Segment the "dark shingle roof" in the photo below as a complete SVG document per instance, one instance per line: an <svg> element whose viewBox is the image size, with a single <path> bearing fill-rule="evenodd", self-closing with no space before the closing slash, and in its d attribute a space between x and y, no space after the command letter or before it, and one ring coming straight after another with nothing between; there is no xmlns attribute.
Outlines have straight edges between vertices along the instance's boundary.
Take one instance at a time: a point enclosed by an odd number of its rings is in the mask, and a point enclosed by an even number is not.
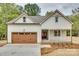
<svg viewBox="0 0 79 59"><path fill-rule="evenodd" d="M45 21L46 16L28 16L28 18L32 19L32 21L36 23L41 23L44 19Z"/></svg>

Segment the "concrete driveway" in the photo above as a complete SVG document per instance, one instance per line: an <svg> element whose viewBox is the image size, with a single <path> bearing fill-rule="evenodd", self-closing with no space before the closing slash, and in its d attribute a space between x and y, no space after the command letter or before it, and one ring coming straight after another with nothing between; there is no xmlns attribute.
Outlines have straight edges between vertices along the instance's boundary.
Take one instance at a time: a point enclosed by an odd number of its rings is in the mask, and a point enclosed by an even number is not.
<svg viewBox="0 0 79 59"><path fill-rule="evenodd" d="M40 44L8 44L2 47L0 47L0 56L40 56L41 54L40 48Z"/></svg>

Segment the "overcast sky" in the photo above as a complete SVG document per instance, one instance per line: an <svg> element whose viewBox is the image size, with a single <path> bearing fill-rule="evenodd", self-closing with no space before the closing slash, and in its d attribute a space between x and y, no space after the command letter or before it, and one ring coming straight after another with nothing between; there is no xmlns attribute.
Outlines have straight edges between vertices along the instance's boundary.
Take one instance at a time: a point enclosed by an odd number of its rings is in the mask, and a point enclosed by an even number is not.
<svg viewBox="0 0 79 59"><path fill-rule="evenodd" d="M75 3L37 3L37 4L41 9L41 15L46 15L44 14L48 11L53 11L57 9L61 11L63 14L67 15L71 15L72 13L72 11L70 10L77 8L79 8L79 4ZM26 3L21 3L18 5L20 5L24 6L25 4Z"/></svg>

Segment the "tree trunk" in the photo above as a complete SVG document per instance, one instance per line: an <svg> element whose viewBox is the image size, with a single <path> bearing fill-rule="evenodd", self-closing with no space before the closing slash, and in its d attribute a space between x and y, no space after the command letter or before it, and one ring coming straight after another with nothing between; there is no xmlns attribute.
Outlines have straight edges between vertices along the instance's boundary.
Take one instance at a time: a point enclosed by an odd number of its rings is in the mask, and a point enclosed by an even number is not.
<svg viewBox="0 0 79 59"><path fill-rule="evenodd" d="M79 37L79 30L77 30L78 34Z"/></svg>

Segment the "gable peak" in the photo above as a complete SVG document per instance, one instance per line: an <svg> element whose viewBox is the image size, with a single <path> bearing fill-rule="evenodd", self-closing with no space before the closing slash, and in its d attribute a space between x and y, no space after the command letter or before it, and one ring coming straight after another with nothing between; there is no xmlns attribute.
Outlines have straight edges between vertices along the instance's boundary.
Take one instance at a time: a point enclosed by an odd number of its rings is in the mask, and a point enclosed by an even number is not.
<svg viewBox="0 0 79 59"><path fill-rule="evenodd" d="M57 9L53 12L63 14Z"/></svg>

